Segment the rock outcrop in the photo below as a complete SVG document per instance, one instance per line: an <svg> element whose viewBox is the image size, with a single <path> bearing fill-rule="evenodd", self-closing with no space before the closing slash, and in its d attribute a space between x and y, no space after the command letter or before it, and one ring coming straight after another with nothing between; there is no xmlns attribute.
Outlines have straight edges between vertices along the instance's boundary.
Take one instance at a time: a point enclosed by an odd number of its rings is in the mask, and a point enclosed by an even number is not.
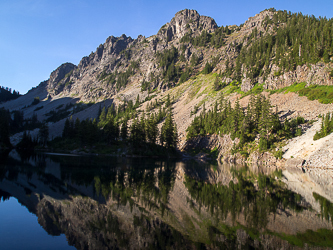
<svg viewBox="0 0 333 250"><path fill-rule="evenodd" d="M68 84L70 81L71 76L73 71L78 67L71 63L64 63L51 73L49 80L47 82L47 89L50 94L55 95L59 94L62 91L66 84Z"/></svg>
<svg viewBox="0 0 333 250"><path fill-rule="evenodd" d="M154 90L152 102L158 102L163 103L168 93L175 99L173 105L174 117L178 128L180 148L184 148L187 128L194 118L193 112L196 108L200 113L204 102L208 108L219 98L222 92L215 92L211 87L214 79L208 75L199 74L207 62L216 64L213 73L222 73L221 82L225 84L231 84L234 80L234 74L224 74L227 67L235 68L236 60L242 46L247 46L253 38L258 39L267 34L274 34L276 28L282 28L284 24L268 25L268 21L272 20L275 12L271 10L266 10L250 18L241 26L228 26L228 32L223 36L223 43L221 47L209 45L205 46L199 46L192 44L193 40L206 32L208 39L212 38L215 31L221 31L212 17L201 16L197 11L185 9L176 13L169 23L163 25L156 35L146 38L141 35L134 39L125 35L118 37L111 36L93 52L89 56L83 57L77 67L69 62L62 65L52 72L49 79L30 91L25 95L17 99L0 105L12 111L23 109L25 119L31 118L35 113L40 121L46 120L51 113L68 104L73 104L79 102L92 102L97 104L79 113L71 114L74 119L97 118L99 106L108 106L112 103L117 106L131 100L135 102L137 95L142 102L148 95L148 90L142 90L142 82L149 82L150 90ZM280 69L274 64L270 64L271 73L263 77L249 78L244 63L241 70L242 81L240 87L243 92L251 90L257 82L267 89L276 89L300 82L321 85L333 85L331 74L333 66L332 62L328 63L319 62L315 65L307 64L297 67L295 71L285 72L280 73ZM332 110L330 106L324 106L315 101L311 102L292 93L268 95L266 92L266 97L270 98L273 105L278 105L282 120L300 115L309 120L317 118L318 114ZM230 152L234 141L228 136L218 137L201 138L199 144L203 144L211 150L217 147L219 151L219 161L244 163L246 161L239 155L233 156ZM277 164L271 155L257 153L250 156L248 162L254 165L264 165L268 167ZM65 119L49 123L50 133L50 139L61 135ZM307 159L306 166L322 159L326 162L330 160L331 154L322 149L318 155ZM163 57L174 63L174 68L170 67L169 72L179 71L177 76L172 79L166 78L168 67L160 65ZM181 73L188 69L190 64L193 78L175 87ZM233 103L242 96L235 93L226 97ZM176 52L173 59L168 58L165 53L175 48ZM13 135L12 141L18 142L21 138L22 134ZM36 96L42 101L36 105L30 105ZM138 109L147 111L148 101ZM249 101L246 97L239 101L245 105ZM33 136L37 136L38 129L30 132ZM185 42L180 41L184 36L189 36ZM198 61L190 62L196 56ZM151 113L159 112L155 108Z"/></svg>
<svg viewBox="0 0 333 250"><path fill-rule="evenodd" d="M186 9L186 10L179 11L171 21L163 26L161 28L157 34L158 39L162 39L167 38L167 41L175 40L180 39L189 32L190 32L196 36L200 34L202 30L206 30L209 34L210 33L214 32L218 27L214 19L210 17L204 16L200 16L198 12L194 10L190 10Z"/></svg>
<svg viewBox="0 0 333 250"><path fill-rule="evenodd" d="M279 68L274 65L272 67L272 71L270 75L265 79L259 77L258 83L260 84L264 83L264 89L277 89L289 86L295 83L299 83L303 82L307 83L307 86L312 85L333 85L333 78L329 75L331 70L333 67L333 63L327 64L320 62L314 65L310 64L301 66L297 66L296 70L287 72L277 76L274 76L274 73L279 71Z"/></svg>

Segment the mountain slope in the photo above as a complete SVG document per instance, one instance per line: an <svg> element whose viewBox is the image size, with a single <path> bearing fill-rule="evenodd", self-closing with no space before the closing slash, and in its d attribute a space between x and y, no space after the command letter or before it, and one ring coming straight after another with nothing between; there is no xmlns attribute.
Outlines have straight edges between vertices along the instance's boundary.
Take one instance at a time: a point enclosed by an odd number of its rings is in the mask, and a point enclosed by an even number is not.
<svg viewBox="0 0 333 250"><path fill-rule="evenodd" d="M185 131L192 120L191 112L197 107L201 111L204 101L208 107L223 94L233 102L242 96L234 94L250 91L257 88L271 90L289 86L295 82L305 82L307 87L311 84L333 85L331 60L333 44L331 37L332 20L321 19L269 9L249 18L242 26L218 27L214 19L200 15L196 10L180 10L171 21L161 27L157 34L147 38L140 36L136 39L123 35L119 37L110 37L91 54L83 58L77 66L67 62L51 73L50 78L18 99L0 105L10 111L23 110L25 120L36 114L39 120L50 121L50 138L61 135L65 117L59 115L57 119L49 119L52 113L56 113L66 106L69 114L82 119L97 117L99 106L108 106L112 103L117 106L133 101L139 96L142 103L150 93L151 103L155 101L163 102L169 92L174 99L174 114L182 144L185 137ZM71 107L79 102L96 103L77 113ZM314 119L321 111L310 111L305 116ZM300 112L304 107L295 105L290 113ZM139 109L147 110L148 102L144 102ZM40 102L32 106L34 98L39 98ZM309 45L317 49L305 52ZM218 89L213 85L214 81L218 81ZM287 108L280 104L281 112ZM156 107L148 112L157 112ZM308 28L303 33L300 28ZM294 38L299 34L299 40ZM285 37L283 43L280 37ZM331 109L327 107L323 111Z"/></svg>

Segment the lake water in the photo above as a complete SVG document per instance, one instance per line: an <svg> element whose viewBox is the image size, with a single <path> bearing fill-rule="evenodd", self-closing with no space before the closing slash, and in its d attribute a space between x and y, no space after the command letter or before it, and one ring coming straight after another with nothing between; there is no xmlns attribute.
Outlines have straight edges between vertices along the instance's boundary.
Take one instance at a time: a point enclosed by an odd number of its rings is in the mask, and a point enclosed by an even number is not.
<svg viewBox="0 0 333 250"><path fill-rule="evenodd" d="M232 249L236 248L291 249L296 246L301 247L333 247L332 219L333 207L331 203L314 193L314 197L321 205L321 211L316 211L299 195L289 190L281 181L281 172L269 176L251 172L246 166L217 166L200 164L190 161L162 160L153 159L73 156L69 155L41 154L25 156L13 151L8 154L2 153L0 161L0 233L1 249Z"/></svg>

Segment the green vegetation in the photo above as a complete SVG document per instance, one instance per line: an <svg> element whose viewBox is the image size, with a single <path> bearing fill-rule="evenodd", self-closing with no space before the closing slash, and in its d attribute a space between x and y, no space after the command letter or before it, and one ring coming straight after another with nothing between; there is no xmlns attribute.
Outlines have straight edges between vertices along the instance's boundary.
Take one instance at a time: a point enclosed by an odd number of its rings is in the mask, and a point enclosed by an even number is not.
<svg viewBox="0 0 333 250"><path fill-rule="evenodd" d="M269 100L259 94L256 98L252 95L245 112L240 106L238 100L236 103L234 108L231 107L231 103L221 98L219 105L216 101L213 110L206 111L204 106L200 115L195 118L187 130L187 139L201 135L203 136L209 134L230 134L232 139L239 138L240 142L232 148L233 153L242 152L246 155L248 143L252 143L258 138L259 150L265 151L273 147L275 143L287 138L291 138L302 133L298 126L305 122L303 118L299 117L290 121L288 119L283 123L280 122L277 112L273 112Z"/></svg>
<svg viewBox="0 0 333 250"><path fill-rule="evenodd" d="M73 74L73 70L72 70L66 74L64 78L65 78L65 79L69 77Z"/></svg>
<svg viewBox="0 0 333 250"><path fill-rule="evenodd" d="M210 45L216 48L220 48L220 47L225 45L225 41L228 34L229 36L233 31L228 28L228 26L224 27L225 26L220 26L215 32L211 34L209 33L205 30L202 31L200 35L196 37L192 37L192 31L191 29L184 35L180 41L182 43L186 43L190 42L191 43L195 46L202 47Z"/></svg>
<svg viewBox="0 0 333 250"><path fill-rule="evenodd" d="M278 236L280 238L287 241L291 244L300 247L304 247L306 243L307 244L311 246L328 247L332 248L333 246L333 234L332 230L324 229L320 229L317 231L307 230L303 233L298 233L295 235L287 235L283 233L275 233L269 232L269 234Z"/></svg>
<svg viewBox="0 0 333 250"><path fill-rule="evenodd" d="M15 110L11 112L1 107L0 112L0 118L1 122L0 129L3 134L1 137L5 138L0 140L1 141L7 141L5 144L9 144L6 138L16 133L22 132L26 130L32 130L36 128L40 128L42 124L42 123L38 121L37 116L34 112L31 118L24 119L24 115L23 111L19 111Z"/></svg>
<svg viewBox="0 0 333 250"><path fill-rule="evenodd" d="M319 102L324 104L333 103L333 86L313 85L309 86L309 87L299 90L298 93L300 96L304 96L308 97L309 100L318 100Z"/></svg>
<svg viewBox="0 0 333 250"><path fill-rule="evenodd" d="M141 91L145 91L149 89L150 87L150 82L147 82L144 78L143 81L141 83Z"/></svg>
<svg viewBox="0 0 333 250"><path fill-rule="evenodd" d="M257 84L251 89L245 93L242 94L242 97L249 95L256 95L260 94L264 91L263 87L264 83L260 84Z"/></svg>
<svg viewBox="0 0 333 250"><path fill-rule="evenodd" d="M224 95L229 95L233 93L236 93L243 94L245 93L241 91L240 82L236 82L234 81L232 82L227 86L226 87L224 90Z"/></svg>
<svg viewBox="0 0 333 250"><path fill-rule="evenodd" d="M270 73L270 69L269 65L273 62L281 69L273 74L276 76L288 71L295 70L298 65L303 65L307 63L315 64L321 60L328 64L333 53L332 33L333 19L319 18L312 16L305 16L300 13L291 14L286 11L276 11L272 20L267 16L263 23L266 28L272 27L276 32L267 34L264 36L255 28L250 36L246 45L242 47L236 61L235 76L239 82L241 79L240 70L243 64L248 70L247 77L253 79L259 76L264 76ZM281 23L286 23L282 27Z"/></svg>
<svg viewBox="0 0 333 250"><path fill-rule="evenodd" d="M283 93L293 92L297 93L301 96L305 96L310 100L318 100L319 102L324 104L333 103L333 86L317 85L311 85L308 87L306 87L306 82L301 82L303 83L294 83L293 85L276 90L271 91L270 90L271 94L276 93L280 93L285 92Z"/></svg>
<svg viewBox="0 0 333 250"><path fill-rule="evenodd" d="M281 93L285 92L283 93L293 92L297 92L305 88L306 84L307 83L304 82L300 83L294 83L293 85L286 87L275 90L270 90L271 94L277 93Z"/></svg>
<svg viewBox="0 0 333 250"><path fill-rule="evenodd" d="M208 61L205 65L205 66L202 72L204 74L208 74L212 72L213 68L209 62Z"/></svg>
<svg viewBox="0 0 333 250"><path fill-rule="evenodd" d="M162 74L162 78L166 80L168 82L173 82L171 81L177 82L181 74L181 70L179 66L176 66L176 62L178 61L179 53L178 54L178 49L174 47L172 47L172 48L168 50L164 50L161 54L159 51L156 55L159 66L163 69Z"/></svg>
<svg viewBox="0 0 333 250"><path fill-rule="evenodd" d="M45 123L42 123L38 122L39 132L37 137L31 137L30 132L27 132L27 130L24 130L22 138L20 142L16 145L16 149L21 152L26 152L30 153L30 152L34 151L35 147L45 147L49 138L49 131L48 124L44 122Z"/></svg>
<svg viewBox="0 0 333 250"><path fill-rule="evenodd" d="M15 99L21 96L18 91L13 90L12 92L12 89L7 87L1 86L0 89L0 103Z"/></svg>
<svg viewBox="0 0 333 250"><path fill-rule="evenodd" d="M181 74L179 80L179 84L180 84L186 81L190 78L192 74L192 71L191 66L190 68L187 64L185 68L185 69Z"/></svg>
<svg viewBox="0 0 333 250"><path fill-rule="evenodd" d="M37 116L38 115L34 113L30 118L25 119L23 111L19 111L15 110L10 113L10 112L2 108L0 114L1 121L0 128L2 133L3 131L3 136L0 136L0 143L2 140L4 144L8 146L9 136L20 132L24 132L23 136L20 143L18 144L17 148L27 150L31 150L39 144L45 147L48 137L48 133L47 122L56 122L67 117L71 114L74 114L83 110L91 106L94 103L83 104L85 103L80 103L74 104L70 103L65 106L65 108L63 104L58 106L55 110L52 110L46 114L47 118L42 122L38 121ZM32 138L28 131L36 129L36 127L40 129L39 139L35 138ZM35 108L35 112L43 108L43 106ZM39 98L34 99L39 101Z"/></svg>
<svg viewBox="0 0 333 250"><path fill-rule="evenodd" d="M316 140L317 140L326 136L332 133L333 131L333 115L329 113L327 113L325 117L325 115L322 116L322 123L320 131L317 131L313 139Z"/></svg>
<svg viewBox="0 0 333 250"><path fill-rule="evenodd" d="M214 218L215 221L224 220L230 215L234 224L241 213L244 215L246 226L245 230L253 235L253 237L258 237L261 231L267 227L269 215L277 213L279 208L288 208L294 211L299 212L304 209L300 204L301 196L287 189L284 189L278 181L273 178L261 174L256 177L258 184L258 190L253 183L253 178L244 168L238 171L233 170L234 177L238 179L237 183L230 181L229 185L211 184L196 180L186 175L185 176L185 185L191 195L191 199L195 200L199 207L199 214L202 208L206 208Z"/></svg>
<svg viewBox="0 0 333 250"><path fill-rule="evenodd" d="M80 112L89 107L93 105L93 103L89 103L85 104L81 102L73 104L73 103L66 104L66 106L64 107L59 105L56 109L57 110L52 110L44 115L48 117L45 121L48 122L56 122L66 118L67 117L76 113Z"/></svg>
<svg viewBox="0 0 333 250"><path fill-rule="evenodd" d="M219 91L223 86L221 82L220 81L219 77L217 75L214 82L214 91Z"/></svg>
<svg viewBox="0 0 333 250"><path fill-rule="evenodd" d="M32 105L36 105L40 102L40 98L38 97L34 97L34 99L32 103L30 104Z"/></svg>
<svg viewBox="0 0 333 250"><path fill-rule="evenodd" d="M160 103L156 102L156 107L159 107L159 112L146 116L144 112L140 118L135 109L140 105L139 96L135 105L130 101L118 106L117 111L113 105L108 108L100 108L98 120L91 120L87 119L82 121L76 118L75 122L72 118L66 120L62 136L61 138L57 138L50 143L52 147L70 150L77 148L88 147L93 148L93 152L104 153L116 153L120 149L126 150L130 153L147 156L149 155L164 156L168 154L174 155L177 141L177 129L172 117L170 96L168 96L163 110ZM158 123L162 121L166 117L160 132L157 127ZM128 128L128 120L132 119L132 124ZM158 137L160 140L160 145L156 145ZM168 112L165 110L168 108Z"/></svg>
<svg viewBox="0 0 333 250"><path fill-rule="evenodd" d="M123 87L124 89L128 83L128 80L130 76L134 75L135 71L139 68L140 62L138 61L131 61L131 63L127 70L123 72L118 72L117 70L113 73L106 73L105 69L98 77L98 80L101 81L105 82L108 85L113 86L115 85L117 89L118 90Z"/></svg>
<svg viewBox="0 0 333 250"><path fill-rule="evenodd" d="M200 62L200 58L194 53L193 53L190 60L190 64L193 68L194 67Z"/></svg>
<svg viewBox="0 0 333 250"><path fill-rule="evenodd" d="M149 249L177 249L184 244L185 237L178 231L164 222L169 216L169 211L167 206L170 192L174 186L175 178L175 164L172 162L164 162L156 163L155 161L136 159L129 165L126 171L117 171L117 169L110 166L110 162L99 157L88 161L81 158L63 162L59 161L62 168L62 179L64 182L68 180L77 185L93 186L94 197L100 198L104 197L105 200L112 200L116 206L129 206L130 210L134 212L134 208L138 209L133 215L133 221L127 221L132 224L135 230L139 231L142 236L149 234L150 239L152 239L146 247ZM90 217L87 224L89 230L94 233L98 233L102 232L106 235L116 237L117 244L105 240L107 246L113 249L118 244L124 248L128 247L128 242L131 237L122 226L123 221L114 213L110 210L105 217L95 216ZM149 215L149 210L153 211L164 219L157 224ZM94 209L89 209L81 212L93 213ZM92 208L96 203L91 203ZM97 168L91 166L100 166ZM89 198L88 200L84 202L90 202Z"/></svg>
<svg viewBox="0 0 333 250"><path fill-rule="evenodd" d="M191 156L195 156L200 153L204 153L207 154L207 158L206 158L208 163L215 165L217 164L217 159L219 152L218 148L216 147L213 149L212 150L204 148L197 148L197 147L192 149L188 152Z"/></svg>
<svg viewBox="0 0 333 250"><path fill-rule="evenodd" d="M321 207L321 215L323 219L324 217L327 221L331 220L333 226L333 205L330 201L325 198L314 192L313 191L313 196L315 199L315 200L319 202Z"/></svg>
<svg viewBox="0 0 333 250"><path fill-rule="evenodd" d="M165 145L165 147L169 150L170 148L175 149L177 145L178 139L177 129L176 124L173 120L172 114L170 111L167 116L163 125L162 126L161 131L160 142L162 146Z"/></svg>
<svg viewBox="0 0 333 250"><path fill-rule="evenodd" d="M159 81L159 76L155 77L155 75L151 72L149 77L149 81L145 81L147 80L144 78L141 83L141 91L145 91L148 90L148 94L154 91L156 91L156 87L158 85ZM154 88L155 86L155 89L152 88Z"/></svg>

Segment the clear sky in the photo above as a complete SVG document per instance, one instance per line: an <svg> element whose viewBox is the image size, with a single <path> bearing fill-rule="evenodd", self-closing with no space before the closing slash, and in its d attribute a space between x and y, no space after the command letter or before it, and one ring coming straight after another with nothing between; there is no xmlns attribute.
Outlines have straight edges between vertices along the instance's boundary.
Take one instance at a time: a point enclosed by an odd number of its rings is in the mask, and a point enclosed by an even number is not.
<svg viewBox="0 0 333 250"><path fill-rule="evenodd" d="M287 10L293 12L301 12L305 14L333 18L333 7L332 0L281 0L277 1L257 0L236 0L232 1L214 0L197 1L193 0L170 0L166 1L156 0L45 0L0 0L0 85L13 88L23 94L33 87L37 86L40 82L49 78L50 73L63 63L70 62L77 65L83 57L88 55L93 51L111 35L118 36L125 34L134 38L141 34L147 37L156 34L160 27L171 20L175 13L185 8L197 10L200 15L213 17L219 26L245 23L247 19L265 9L273 7L279 10Z"/></svg>

